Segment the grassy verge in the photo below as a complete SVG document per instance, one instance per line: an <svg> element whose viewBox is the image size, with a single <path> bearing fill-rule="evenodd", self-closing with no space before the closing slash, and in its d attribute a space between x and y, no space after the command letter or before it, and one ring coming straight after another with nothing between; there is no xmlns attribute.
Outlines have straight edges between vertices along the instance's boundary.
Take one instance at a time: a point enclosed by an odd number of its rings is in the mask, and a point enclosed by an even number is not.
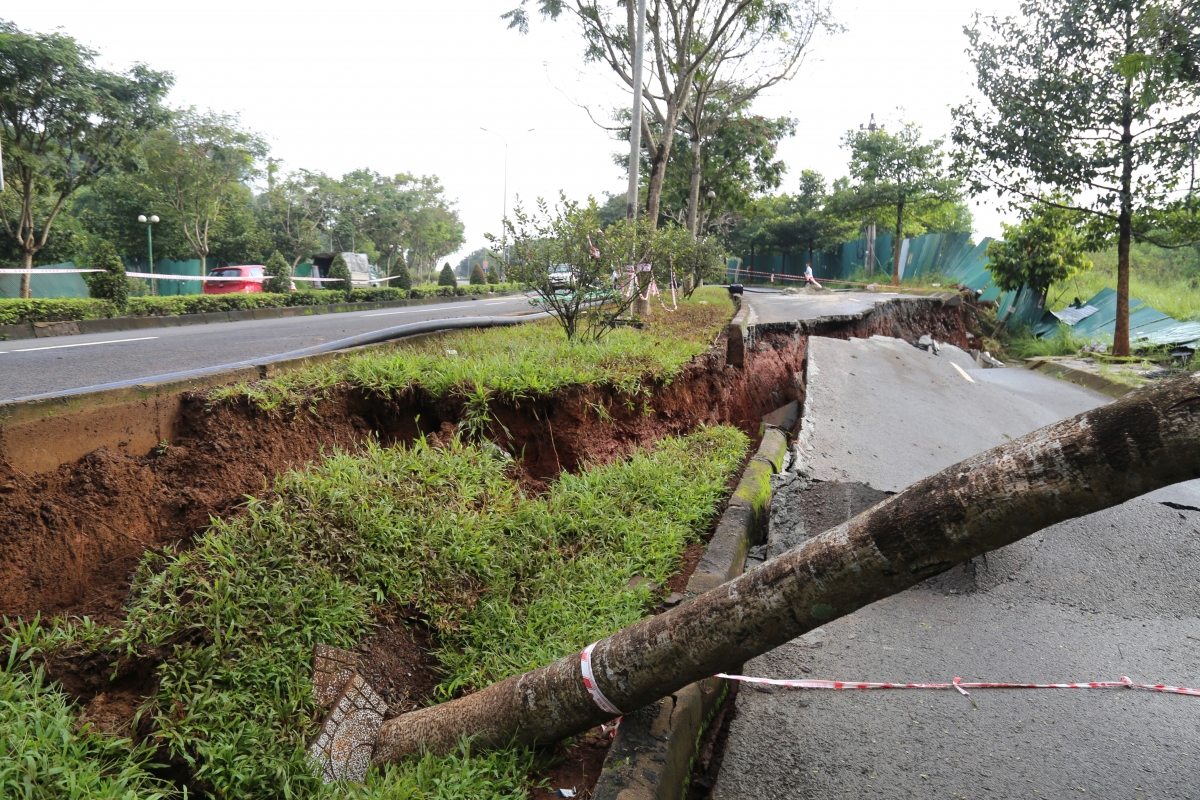
<svg viewBox="0 0 1200 800"><path fill-rule="evenodd" d="M215 400L244 397L266 410L300 404L307 397L336 385L347 384L383 394L398 394L419 388L436 397L459 396L467 401L468 413L483 414L492 397L516 400L547 395L568 385L591 384L612 385L630 397L642 391L648 378L668 381L680 373L690 359L708 349L732 314L733 305L724 289L714 288L699 290L675 312L655 311L644 329L619 328L598 342L568 342L552 320L518 326L453 333L440 339L369 352L259 382L216 391Z"/></svg>
<svg viewBox="0 0 1200 800"><path fill-rule="evenodd" d="M135 578L127 620L117 630L99 630L85 622L20 627L11 634L11 652L51 654L62 647L113 653L169 653L158 670L160 689L142 708L155 730L138 751L75 730L74 714L60 695L42 690L12 665L0 675L0 703L11 686L12 716L50 715L58 757L24 761L22 778L48 797L59 773L109 776L132 787L119 797L150 797L154 781L141 765L148 748L187 767L194 781L214 798L293 798L524 797L533 756L525 749L414 760L373 776L363 788L322 787L309 770L303 751L320 718L309 685L311 649L318 641L352 649L378 615L397 606L412 608L428 619L440 642L441 696L451 696L551 661L644 616L658 600L645 583L628 588L635 574L663 584L688 544L706 531L749 442L733 428L717 427L660 443L621 462L560 477L543 497L526 497L508 471L510 459L495 448L454 443L438 451L421 442L410 448L367 447L359 454L337 454L315 468L277 478L273 497L248 503L247 514L217 523L185 553L148 556ZM22 747L21 727L0 727L0 753Z"/></svg>

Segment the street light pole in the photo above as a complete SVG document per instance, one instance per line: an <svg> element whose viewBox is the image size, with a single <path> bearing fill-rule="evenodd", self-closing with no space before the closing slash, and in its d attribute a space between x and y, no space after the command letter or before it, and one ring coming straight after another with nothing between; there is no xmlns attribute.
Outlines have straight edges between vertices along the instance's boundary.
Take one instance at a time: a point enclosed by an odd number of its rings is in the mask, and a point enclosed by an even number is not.
<svg viewBox="0 0 1200 800"><path fill-rule="evenodd" d="M154 273L154 266L152 236L152 225L158 223L161 219L156 215L151 215L148 219L146 215L139 215L137 219L139 223L146 224L147 228L148 246L149 270L152 276ZM153 296L157 296L157 279L151 278L151 290ZM200 268L203 272L203 263Z"/></svg>
<svg viewBox="0 0 1200 800"><path fill-rule="evenodd" d="M505 150L504 161L503 193L502 212L502 227L507 218L507 174L508 152L508 144L506 138L498 132L480 126L480 130L496 136L503 142ZM524 132L533 132L536 128L530 128Z"/></svg>

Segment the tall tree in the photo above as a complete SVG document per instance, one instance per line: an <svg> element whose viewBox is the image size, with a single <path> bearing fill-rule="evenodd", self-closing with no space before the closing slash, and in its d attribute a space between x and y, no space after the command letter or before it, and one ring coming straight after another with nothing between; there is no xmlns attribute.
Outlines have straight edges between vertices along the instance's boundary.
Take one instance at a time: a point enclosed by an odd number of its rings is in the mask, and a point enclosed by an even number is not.
<svg viewBox="0 0 1200 800"><path fill-rule="evenodd" d="M734 103L740 109L762 89L793 76L815 29L829 18L825 0L648 0L646 28L647 77L644 81L643 139L651 165L645 211L652 224L658 220L666 171L676 132L697 80L712 81L713 86L739 83L742 100ZM566 11L580 23L586 44L585 59L607 64L631 91L635 85L632 72L636 3L622 0L533 0L541 15L555 20ZM528 31L527 0L521 0L519 6L503 15L515 29Z"/></svg>
<svg viewBox="0 0 1200 800"><path fill-rule="evenodd" d="M843 212L888 212L894 225L893 248L893 284L899 284L901 245L906 220L928 214L958 200L961 194L961 184L947 169L941 139L923 140L920 126L907 122L894 134L883 129L850 131L844 136L843 144L850 152L849 167L851 182L839 202Z"/></svg>
<svg viewBox="0 0 1200 800"><path fill-rule="evenodd" d="M146 164L145 182L173 210L177 222L192 251L200 261L202 269L213 247L214 232L222 222L222 217L234 204L249 207L244 185L259 174L258 161L267 155L267 145L260 136L241 128L237 116L208 112L199 112L192 108L175 113L169 125L152 133L147 139L142 149Z"/></svg>
<svg viewBox="0 0 1200 800"><path fill-rule="evenodd" d="M754 197L778 189L781 185L787 166L778 157L778 143L795 132L796 121L787 117L772 119L739 112L724 118L721 124L707 127L699 148L676 149L668 164L664 183L661 217L670 217L684 226L696 237L715 227L728 227L732 215L745 213ZM709 105L720 105L722 101L713 99Z"/></svg>
<svg viewBox="0 0 1200 800"><path fill-rule="evenodd" d="M980 18L966 30L976 67L976 84L983 98L956 107L953 139L975 192L991 188L1032 201L1056 191L1078 199L1066 206L1089 215L1095 240L1118 242L1117 317L1113 351L1117 355L1129 354L1129 250L1134 240L1179 245L1179 234L1196 235L1163 211L1184 191L1194 199L1194 171L1200 114L1200 10L1194 0L1041 0L1022 3L1022 18Z"/></svg>
<svg viewBox="0 0 1200 800"><path fill-rule="evenodd" d="M96 53L62 33L40 34L23 32L11 23L0 21L0 149L5 160L7 190L0 194L0 222L20 251L22 269L31 269L35 255L47 244L52 228L72 194L101 175L128 164L131 146L148 130L161 123L165 115L160 103L173 81L170 75L136 65L123 74L95 68ZM30 275L21 276L20 295L30 298Z"/></svg>
<svg viewBox="0 0 1200 800"><path fill-rule="evenodd" d="M325 210L319 188L324 175L300 169L281 180L271 180L267 191L255 198L254 208L259 227L271 238L271 246L289 260L293 269L305 258L317 251L321 242L320 224Z"/></svg>
<svg viewBox="0 0 1200 800"><path fill-rule="evenodd" d="M828 206L829 196L823 176L814 170L804 170L801 175L799 189L796 195L785 198L779 214L767 223L766 228L778 249L785 254L798 249L807 251L810 264L815 252L828 250L851 238L857 228L857 224L847 222L831 212Z"/></svg>

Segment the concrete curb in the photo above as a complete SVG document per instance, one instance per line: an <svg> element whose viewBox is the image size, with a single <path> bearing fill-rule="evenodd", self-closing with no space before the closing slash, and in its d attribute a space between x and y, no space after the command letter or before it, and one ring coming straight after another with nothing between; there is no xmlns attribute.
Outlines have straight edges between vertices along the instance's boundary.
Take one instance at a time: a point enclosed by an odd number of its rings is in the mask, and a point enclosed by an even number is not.
<svg viewBox="0 0 1200 800"><path fill-rule="evenodd" d="M727 326L727 352L726 363L740 369L745 367L746 354L752 350L754 341L756 314L750 304L739 300L739 307L731 321Z"/></svg>
<svg viewBox="0 0 1200 800"><path fill-rule="evenodd" d="M679 800L687 785L698 741L727 691L723 679L711 678L691 684L672 695L623 717L593 794L593 800ZM788 445L788 432L768 424L759 448L747 465L713 537L685 590L687 600L742 574L748 548L765 533L772 493L770 477L784 467Z"/></svg>
<svg viewBox="0 0 1200 800"><path fill-rule="evenodd" d="M97 333L109 333L204 324L297 317L411 306L423 306L501 297L519 296L517 292L494 294L400 300L249 309L167 316L135 317L119 317L107 319L65 322L43 322L0 325L0 341L17 340Z"/></svg>
<svg viewBox="0 0 1200 800"><path fill-rule="evenodd" d="M1089 372L1068 367L1050 360L1042 359L1033 359L1026 364L1026 368L1035 371L1054 377L1062 378L1071 382L1100 392L1116 398L1124 396L1137 388L1107 379Z"/></svg>

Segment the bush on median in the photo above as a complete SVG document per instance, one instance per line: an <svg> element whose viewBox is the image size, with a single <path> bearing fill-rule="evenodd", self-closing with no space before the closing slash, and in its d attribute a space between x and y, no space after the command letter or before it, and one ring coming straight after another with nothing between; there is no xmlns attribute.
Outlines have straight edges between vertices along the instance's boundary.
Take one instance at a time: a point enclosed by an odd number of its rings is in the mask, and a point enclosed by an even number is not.
<svg viewBox="0 0 1200 800"><path fill-rule="evenodd" d="M62 322L104 319L117 315L117 307L112 301L100 299L12 299L0 298L0 325L5 325L42 322Z"/></svg>
<svg viewBox="0 0 1200 800"><path fill-rule="evenodd" d="M141 317L168 316L250 309L333 304L345 302L345 294L339 291L323 290L289 292L285 294L270 293L211 295L188 295L161 297L144 297L130 298L127 310L128 316Z"/></svg>

